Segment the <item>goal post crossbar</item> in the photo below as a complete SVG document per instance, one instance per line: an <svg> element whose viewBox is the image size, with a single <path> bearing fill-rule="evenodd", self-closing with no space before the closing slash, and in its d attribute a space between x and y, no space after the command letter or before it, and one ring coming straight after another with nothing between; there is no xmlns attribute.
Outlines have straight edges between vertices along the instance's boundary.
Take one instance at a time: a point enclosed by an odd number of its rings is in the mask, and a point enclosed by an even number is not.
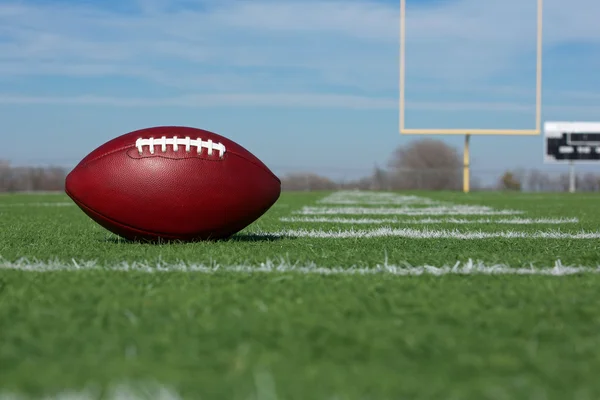
<svg viewBox="0 0 600 400"><path fill-rule="evenodd" d="M406 0L400 0L400 74L399 91L400 95L399 102L400 113L399 118L399 128L400 134L458 134L481 135L539 135L541 131L542 89L542 75L543 21L543 0L537 0L537 23L536 58L536 88L535 111L535 129L442 129L428 128L424 129L414 128L406 128L405 123L405 110L406 106L405 95L406 61Z"/></svg>

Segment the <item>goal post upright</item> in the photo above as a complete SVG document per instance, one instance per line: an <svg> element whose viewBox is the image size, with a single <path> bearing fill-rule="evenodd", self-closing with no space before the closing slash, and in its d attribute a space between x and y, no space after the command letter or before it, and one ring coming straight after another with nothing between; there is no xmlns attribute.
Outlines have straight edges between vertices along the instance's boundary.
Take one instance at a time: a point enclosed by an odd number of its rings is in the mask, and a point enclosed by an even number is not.
<svg viewBox="0 0 600 400"><path fill-rule="evenodd" d="M470 140L470 134L466 132L465 137L463 152L463 192L468 193L470 190L470 146L469 148Z"/></svg>
<svg viewBox="0 0 600 400"><path fill-rule="evenodd" d="M463 129L427 128L406 128L405 123L406 111L405 87L406 73L406 4L407 0L400 0L400 35L399 102L399 131L401 135L465 135L463 154L464 171L463 172L463 191L466 193L470 191L470 163L469 144L471 135L493 135L516 136L525 136L540 135L542 129L541 125L542 109L542 64L543 42L543 0L537 0L536 59L535 129L473 129L467 128Z"/></svg>

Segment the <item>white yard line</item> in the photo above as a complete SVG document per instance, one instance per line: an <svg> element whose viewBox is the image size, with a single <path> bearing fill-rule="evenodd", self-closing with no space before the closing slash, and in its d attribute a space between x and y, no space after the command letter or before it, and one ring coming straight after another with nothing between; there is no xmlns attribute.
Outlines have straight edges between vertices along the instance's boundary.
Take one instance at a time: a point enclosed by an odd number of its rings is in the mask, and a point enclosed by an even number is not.
<svg viewBox="0 0 600 400"><path fill-rule="evenodd" d="M59 191L22 191L6 192L0 193L0 198L5 197L9 197L17 195L28 195L28 196L32 195L36 196L53 195L63 195L66 193L62 190L57 190Z"/></svg>
<svg viewBox="0 0 600 400"><path fill-rule="evenodd" d="M209 274L221 272L232 273L290 273L324 275L363 275L384 274L400 276L431 275L437 276L450 275L539 275L560 276L587 273L600 273L600 265L594 266L564 266L560 260L555 261L553 265L521 267L514 267L504 264L496 264L470 260L440 266L426 265L415 266L407 264L390 264L386 262L369 267L346 266L328 267L323 267L311 262L302 264L293 263L283 260L278 262L269 260L263 263L255 264L221 265L216 263L210 264L199 264L182 262L172 263L159 262L153 263L142 262L122 263L105 266L93 261L73 261L69 263L61 261L41 261L22 259L15 261L0 261L0 269L6 269L35 272L102 270L111 271L131 271L149 273L185 272L196 273L205 273Z"/></svg>
<svg viewBox="0 0 600 400"><path fill-rule="evenodd" d="M541 224L571 224L580 222L578 218L503 218L499 219L481 218L476 219L452 218L430 218L410 219L388 218L358 218L314 217L282 217L278 219L283 222L318 223L353 224L386 224L390 223L397 224L442 224L446 223L451 224L513 224L518 225Z"/></svg>
<svg viewBox="0 0 600 400"><path fill-rule="evenodd" d="M59 207L72 206L75 204L72 202L34 202L22 203L0 202L0 208L17 207Z"/></svg>
<svg viewBox="0 0 600 400"><path fill-rule="evenodd" d="M155 384L121 384L107 388L107 391L103 394L102 398L109 400L140 400L144 399L165 400L181 400L182 398L174 389L165 385ZM93 389L71 390L67 390L57 393L35 397L27 396L9 392L0 392L0 400L94 400L100 398L97 387Z"/></svg>
<svg viewBox="0 0 600 400"><path fill-rule="evenodd" d="M348 199L352 198L356 199L361 198L378 198L385 199L408 198L425 198L420 196L412 195L403 195L393 192L377 191L363 190L365 191L357 190L341 190L331 194L328 196L324 197L324 199Z"/></svg>
<svg viewBox="0 0 600 400"><path fill-rule="evenodd" d="M420 204L439 204L440 202L429 198L412 195L402 195L386 192L372 192L350 191L341 191L332 194L324 198L317 201L317 203L326 204L378 204L397 205Z"/></svg>
<svg viewBox="0 0 600 400"><path fill-rule="evenodd" d="M571 233L557 230L529 232L517 231L472 231L462 232L458 230L453 230L443 229L439 230L431 229L419 229L382 227L382 228L359 230L324 230L292 229L273 232L255 232L251 234L261 237L290 238L298 238L302 237L313 238L329 238L333 239L362 238L400 237L414 239L463 239L470 240L496 238L521 239L600 239L600 231Z"/></svg>
<svg viewBox="0 0 600 400"><path fill-rule="evenodd" d="M495 210L489 207L481 206L459 206L443 206L414 208L410 207L315 207L304 207L300 210L294 211L293 214L308 215L433 215L505 215L522 214L522 211L514 210Z"/></svg>
<svg viewBox="0 0 600 400"><path fill-rule="evenodd" d="M352 205L413 205L411 204L420 205L427 205L440 204L442 203L428 199L379 199L375 198L373 199L344 199L324 200L320 200L316 203L323 204Z"/></svg>

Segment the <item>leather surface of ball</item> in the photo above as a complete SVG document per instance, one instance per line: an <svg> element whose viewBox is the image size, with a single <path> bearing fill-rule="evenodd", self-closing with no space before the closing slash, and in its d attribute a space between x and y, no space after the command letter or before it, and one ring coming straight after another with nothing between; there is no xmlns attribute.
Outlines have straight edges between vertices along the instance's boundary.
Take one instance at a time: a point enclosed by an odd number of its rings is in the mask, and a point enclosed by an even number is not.
<svg viewBox="0 0 600 400"><path fill-rule="evenodd" d="M86 156L67 176L64 190L86 214L109 231L131 240L153 240L162 239L187 241L226 238L243 229L266 212L280 197L281 181L256 157L240 145L218 134L197 128L172 126L141 129L125 134L105 143Z"/></svg>

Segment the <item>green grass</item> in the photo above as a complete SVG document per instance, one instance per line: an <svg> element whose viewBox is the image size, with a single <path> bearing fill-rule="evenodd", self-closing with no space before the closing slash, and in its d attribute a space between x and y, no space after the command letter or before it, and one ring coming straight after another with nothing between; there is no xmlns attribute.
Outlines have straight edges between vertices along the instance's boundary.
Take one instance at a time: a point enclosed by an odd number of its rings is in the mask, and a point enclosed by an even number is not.
<svg viewBox="0 0 600 400"><path fill-rule="evenodd" d="M38 395L123 384L160 384L174 389L182 398L201 399L594 399L600 397L597 372L600 368L600 275L548 276L434 276L406 277L383 274L366 276L281 273L264 274L220 272L210 274L183 272L154 273L95 270L40 272L0 269L0 392ZM255 233L297 229L375 229L376 225L284 223L279 220L304 206L313 206L328 193L285 193L268 214L231 240L206 243L155 245L122 241L107 233L75 207L45 207L33 203L69 201L62 195L0 195L0 255L6 264L25 258L42 261L96 260L99 265L109 266L124 262L178 262L229 265L256 265L270 259L329 267L371 266L382 263L443 266L470 259L513 266L552 266L558 258L565 265L600 265L599 239L415 239L392 237L365 239L266 238ZM523 210L522 218L577 217L579 223L562 225L411 225L413 229L456 229L465 231L598 231L600 195L593 194L416 193L420 196L451 202Z"/></svg>

